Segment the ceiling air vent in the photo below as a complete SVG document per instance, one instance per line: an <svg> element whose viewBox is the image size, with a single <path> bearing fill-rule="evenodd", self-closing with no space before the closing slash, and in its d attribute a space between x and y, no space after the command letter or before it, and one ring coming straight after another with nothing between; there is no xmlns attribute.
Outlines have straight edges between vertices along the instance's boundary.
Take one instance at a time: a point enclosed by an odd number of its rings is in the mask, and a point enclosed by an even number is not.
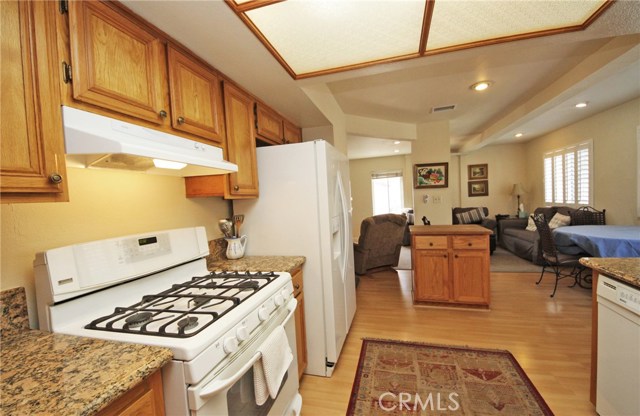
<svg viewBox="0 0 640 416"><path fill-rule="evenodd" d="M432 113L436 113L446 111L454 110L456 106L457 105L445 105L447 106L433 107L431 111Z"/></svg>

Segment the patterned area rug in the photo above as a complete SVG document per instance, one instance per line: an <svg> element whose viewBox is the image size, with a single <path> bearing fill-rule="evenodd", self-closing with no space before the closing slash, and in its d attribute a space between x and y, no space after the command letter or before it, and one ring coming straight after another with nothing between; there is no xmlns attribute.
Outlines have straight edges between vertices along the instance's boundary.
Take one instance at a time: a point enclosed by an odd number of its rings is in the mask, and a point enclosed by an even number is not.
<svg viewBox="0 0 640 416"><path fill-rule="evenodd" d="M473 349L462 347L434 345L387 340L364 339L352 391L347 415L385 415L408 414L433 415L554 415L510 352L503 350Z"/></svg>

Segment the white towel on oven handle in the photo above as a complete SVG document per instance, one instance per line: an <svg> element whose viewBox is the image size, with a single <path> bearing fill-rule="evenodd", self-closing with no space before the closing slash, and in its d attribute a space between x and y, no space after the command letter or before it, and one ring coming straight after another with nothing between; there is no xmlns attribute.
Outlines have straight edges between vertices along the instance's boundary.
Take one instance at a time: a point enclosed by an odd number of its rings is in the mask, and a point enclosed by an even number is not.
<svg viewBox="0 0 640 416"><path fill-rule="evenodd" d="M253 367L254 385L256 404L260 406L266 402L269 396L275 399L283 378L293 359L293 354L289 345L288 339L283 326L278 326L257 350L261 353L261 358L257 360Z"/></svg>

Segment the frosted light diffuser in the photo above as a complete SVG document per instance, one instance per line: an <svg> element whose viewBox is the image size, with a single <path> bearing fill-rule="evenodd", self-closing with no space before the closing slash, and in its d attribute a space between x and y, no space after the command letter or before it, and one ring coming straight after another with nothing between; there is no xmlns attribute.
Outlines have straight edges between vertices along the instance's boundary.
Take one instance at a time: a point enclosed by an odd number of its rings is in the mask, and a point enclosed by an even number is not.
<svg viewBox="0 0 640 416"><path fill-rule="evenodd" d="M294 79L313 76L466 48L584 29L612 4L612 0L558 0L552 1L518 0L492 1L484 0L247 0L225 0Z"/></svg>
<svg viewBox="0 0 640 416"><path fill-rule="evenodd" d="M336 68L411 54L418 54L425 4L421 1L356 1L338 0L316 1L294 1L281 2L249 11L245 13L296 74L320 71L329 68Z"/></svg>
<svg viewBox="0 0 640 416"><path fill-rule="evenodd" d="M184 168L188 165L186 163L170 161L166 160L158 159L153 159L154 166L158 168L169 169L179 170Z"/></svg>

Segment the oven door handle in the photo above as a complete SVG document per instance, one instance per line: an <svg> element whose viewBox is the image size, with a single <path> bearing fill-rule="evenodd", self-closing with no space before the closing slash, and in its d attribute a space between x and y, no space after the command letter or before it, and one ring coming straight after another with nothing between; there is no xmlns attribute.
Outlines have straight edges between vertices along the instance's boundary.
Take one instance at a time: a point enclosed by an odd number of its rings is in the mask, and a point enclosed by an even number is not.
<svg viewBox="0 0 640 416"><path fill-rule="evenodd" d="M230 387L238 381L246 372L250 370L253 365L261 358L262 354L258 351L254 356L233 375L229 378L218 380L214 380L200 391L198 395L199 395L201 399L206 399ZM293 297L287 305L288 313L281 325L285 326L291 318L295 312L297 304L297 300Z"/></svg>

